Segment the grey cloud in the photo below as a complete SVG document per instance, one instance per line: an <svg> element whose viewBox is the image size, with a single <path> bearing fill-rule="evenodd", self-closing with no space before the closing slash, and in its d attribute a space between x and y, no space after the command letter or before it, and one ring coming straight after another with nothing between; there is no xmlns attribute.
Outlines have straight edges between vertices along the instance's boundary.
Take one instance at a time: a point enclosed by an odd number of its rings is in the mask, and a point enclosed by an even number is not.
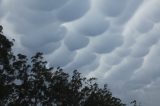
<svg viewBox="0 0 160 106"><path fill-rule="evenodd" d="M160 3L158 0L155 0L155 1L149 4L148 2L148 7L150 7L150 11L148 13L147 17L150 21L151 20L156 23L160 22L160 15L159 11ZM154 12L153 13L153 11L154 11Z"/></svg>
<svg viewBox="0 0 160 106"><path fill-rule="evenodd" d="M66 4L66 3L70 1L71 0L47 0L39 2L39 0L33 0L35 1L31 0L24 0L23 2L28 5L29 8L43 11L51 11L55 9L59 8Z"/></svg>
<svg viewBox="0 0 160 106"><path fill-rule="evenodd" d="M116 1L118 0L101 0L100 2L100 6L99 6L101 10L105 15L113 17L119 16L124 10L128 1L126 0Z"/></svg>
<svg viewBox="0 0 160 106"><path fill-rule="evenodd" d="M61 43L60 42L56 42L46 43L40 46L41 45L37 45L38 41L35 45L34 41L33 43L33 39L30 43L29 40L30 42L30 39L26 39L25 42L23 38L22 41L23 42L22 45L27 49L29 50L27 51L32 51L33 53L40 52L44 52L42 53L47 54L51 53L57 49L61 46ZM28 44L29 42L30 44Z"/></svg>
<svg viewBox="0 0 160 106"><path fill-rule="evenodd" d="M66 68L67 68L71 69L70 68L74 69L78 69L83 67L89 64L91 64L95 61L96 57L96 55L90 52L86 51L81 51L78 53L77 54L74 59Z"/></svg>
<svg viewBox="0 0 160 106"><path fill-rule="evenodd" d="M131 50L130 48L126 48L122 46L122 47L116 49L115 53L122 58L128 56L130 54Z"/></svg>
<svg viewBox="0 0 160 106"><path fill-rule="evenodd" d="M61 27L63 28L58 28L57 31L52 30L52 27L49 27L48 30L42 29L44 28L38 29L39 30L35 31L35 34L33 33L28 34L27 36L25 35L24 34L21 38L21 41L22 45L28 48L36 51L41 50L39 51L44 51L46 53L52 52L57 49L60 45L61 41L60 41L64 36L65 32L65 28ZM34 34L34 36L31 35ZM46 50L48 51L45 51Z"/></svg>
<svg viewBox="0 0 160 106"><path fill-rule="evenodd" d="M20 32L24 34L25 33L30 32L34 32L34 29L46 26L47 25L52 23L50 22L53 21L52 24L56 25L56 26L60 25L60 23L56 21L55 16L52 12L51 12L35 11L30 9L23 6L21 6L18 8L17 6L13 5L15 3L11 4L8 6L12 5L11 6L9 13L8 20L9 21L12 23L14 23L15 27L17 30L17 32ZM18 5L22 5L24 4L20 4ZM27 30L25 29L29 29L29 31Z"/></svg>
<svg viewBox="0 0 160 106"><path fill-rule="evenodd" d="M89 10L90 6L90 1L88 0L79 0L81 1L77 0L72 0L69 2L59 10L57 14L59 15L57 16L59 20L66 22L71 21L72 21L81 17L84 16L85 13Z"/></svg>
<svg viewBox="0 0 160 106"><path fill-rule="evenodd" d="M75 32L71 32L67 34L65 40L64 38L64 42L69 49L70 50L72 51L83 48L87 46L89 42L89 39L86 37L82 35Z"/></svg>
<svg viewBox="0 0 160 106"><path fill-rule="evenodd" d="M133 80L132 82L130 81L126 83L125 88L126 86L129 90L130 89L128 93L127 94L127 95L131 95L133 99L134 98L137 98L143 105L150 106L157 106L157 103L159 103L159 95L160 93L156 91L159 91L160 85L159 87L160 80L159 80L160 78L153 78L156 80L151 80L149 83L139 82L140 80L139 81L135 81Z"/></svg>
<svg viewBox="0 0 160 106"><path fill-rule="evenodd" d="M158 64L160 61L159 62L160 55L158 53L160 50L160 48L156 46L154 47L153 48L151 53L149 53L149 54L145 59L144 64L142 66L142 68L141 68L136 71L134 76L133 77L134 80L139 80L139 82L144 83L149 83L154 80L160 76L159 70L160 66Z"/></svg>
<svg viewBox="0 0 160 106"><path fill-rule="evenodd" d="M139 32L144 33L149 32L154 26L153 22L152 22L149 20L142 19L140 20L139 21L137 27L136 27Z"/></svg>
<svg viewBox="0 0 160 106"><path fill-rule="evenodd" d="M144 46L145 45L141 46L143 45L137 45L132 49L134 49L131 54L132 56L137 57L142 57L148 54L149 52L149 48Z"/></svg>
<svg viewBox="0 0 160 106"><path fill-rule="evenodd" d="M54 21L52 22L56 21L56 17L54 12L46 11L41 11L31 10L30 8L22 7L20 8L22 9L16 8L18 7L13 7L11 12L15 13L11 15L15 16L14 19L18 19L16 18L21 17L21 20L27 21L26 22L31 24L33 25L37 25L37 28L39 24L39 27L43 25L50 24L51 21Z"/></svg>
<svg viewBox="0 0 160 106"><path fill-rule="evenodd" d="M65 27L61 27L55 28L51 26L45 26L47 27L43 27L35 29L35 31L33 32L28 32L27 35L23 35L22 38L22 40L30 41L35 40L36 42L32 42L35 43L37 42L38 43L33 45L38 45L36 46L40 45L40 46L45 43L53 42L57 42L61 40L65 36L66 32L67 31ZM32 36L33 35L35 36ZM36 39L33 39L34 38Z"/></svg>
<svg viewBox="0 0 160 106"><path fill-rule="evenodd" d="M108 54L105 58L105 62L109 65L116 65L120 63L123 59L123 58L114 53L110 54Z"/></svg>
<svg viewBox="0 0 160 106"><path fill-rule="evenodd" d="M72 61L73 61L74 57L75 59L76 52L73 52L69 51L65 45L63 45L55 51L46 56L48 58L46 59L50 61L49 62L53 64L53 65L57 67L58 66L63 67L67 65Z"/></svg>
<svg viewBox="0 0 160 106"><path fill-rule="evenodd" d="M99 60L100 62L100 58L99 57L95 57L97 58L92 62L91 63L84 66L79 69L81 73L85 76L87 76L89 73L97 69L100 65ZM92 75L92 77L93 77L93 76ZM91 71L91 70L92 70L92 71Z"/></svg>
<svg viewBox="0 0 160 106"><path fill-rule="evenodd" d="M2 7L2 0L0 0L0 17L3 16L3 11L1 7Z"/></svg>
<svg viewBox="0 0 160 106"><path fill-rule="evenodd" d="M7 12L5 8L3 7L5 7L4 2L5 1L0 0L0 24L1 22L1 21Z"/></svg>
<svg viewBox="0 0 160 106"><path fill-rule="evenodd" d="M146 93L144 93L140 96L139 96L138 92L139 93L138 91L137 94L139 97L142 97L138 99L143 100L144 105L155 106L157 106L157 103L159 103L159 98L160 92L156 92L159 91L160 87L159 85L160 81L159 78L154 82L153 82L150 84L146 86L146 89L145 87L143 91Z"/></svg>
<svg viewBox="0 0 160 106"><path fill-rule="evenodd" d="M110 34L110 33L106 35L105 34L98 37L91 42L93 44L91 44L93 51L97 52L98 53L108 53L113 51L114 49L123 44L123 37L120 35L114 34Z"/></svg>
<svg viewBox="0 0 160 106"><path fill-rule="evenodd" d="M14 27L15 31L23 35L19 38L21 38L21 43L22 45L30 50L38 51L39 50L44 51L44 53L48 53L52 52L60 46L60 41L64 36L66 33L67 29L60 24L62 23L55 19L55 14L54 14L50 11L43 11L40 9L38 10L33 8L31 9L26 6L22 6L23 4L27 2L31 2L32 1L28 1L20 2L15 0L16 2L11 2L11 4L9 6L11 5L11 11L9 15L8 16L8 21L11 21L9 22L14 23ZM19 8L14 5L17 2L21 5ZM40 7L42 6L41 2L39 3ZM38 5L35 1L36 5ZM45 48L48 47L48 49ZM22 18L19 18L20 17Z"/></svg>
<svg viewBox="0 0 160 106"><path fill-rule="evenodd" d="M112 75L108 76L107 74L107 79L110 80L114 80L112 81L117 80L124 80L129 79L132 75L134 71L135 70L141 67L141 66L143 62L143 58L138 58L128 57L124 60L122 61L124 62L122 62L116 66L111 69L110 72L111 72L110 74ZM119 74L122 73L124 74Z"/></svg>
<svg viewBox="0 0 160 106"><path fill-rule="evenodd" d="M157 31L157 27L154 27L153 30L152 29L149 33L148 32L146 36L146 34L140 36L137 40L135 45L133 46L132 47L132 51L131 55L136 57L141 56L139 57L147 55L150 51L151 47L157 43L160 38L158 32Z"/></svg>
<svg viewBox="0 0 160 106"><path fill-rule="evenodd" d="M126 6L123 12L116 18L115 22L119 24L123 24L122 25L126 23L132 18L139 8L143 2L143 0L128 0L130 1L126 3Z"/></svg>
<svg viewBox="0 0 160 106"><path fill-rule="evenodd" d="M77 30L81 33L85 35L92 36L100 35L101 34L105 32L108 28L110 24L109 25L109 21L105 20L105 19L100 13L98 16L98 12L96 16L95 17L94 12L90 12L92 13L86 15L86 16L82 18L77 22L75 26Z"/></svg>

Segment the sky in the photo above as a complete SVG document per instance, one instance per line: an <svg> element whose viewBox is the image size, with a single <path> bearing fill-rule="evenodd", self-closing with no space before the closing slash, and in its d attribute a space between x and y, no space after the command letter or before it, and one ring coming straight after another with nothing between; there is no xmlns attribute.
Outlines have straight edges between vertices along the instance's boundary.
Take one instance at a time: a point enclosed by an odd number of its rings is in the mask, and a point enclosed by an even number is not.
<svg viewBox="0 0 160 106"><path fill-rule="evenodd" d="M74 69L78 69L84 75L88 77L94 77L98 78L98 81L101 85L107 83L109 87L115 96L119 97L127 103L134 99L141 102L142 106L159 106L160 96L160 23L160 0L0 0L0 24L4 27L3 31L7 37L16 39L14 49L16 53L23 53L30 56L39 51L44 53L44 56L51 66L60 66L68 72L72 72Z"/></svg>

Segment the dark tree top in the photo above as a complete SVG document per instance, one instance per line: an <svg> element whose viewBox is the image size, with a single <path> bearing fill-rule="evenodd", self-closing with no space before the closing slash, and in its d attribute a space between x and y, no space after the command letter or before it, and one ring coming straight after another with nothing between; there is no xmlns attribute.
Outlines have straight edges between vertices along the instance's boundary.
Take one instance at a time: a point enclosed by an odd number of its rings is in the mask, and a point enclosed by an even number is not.
<svg viewBox="0 0 160 106"><path fill-rule="evenodd" d="M1 24L0 27L0 32L2 32L3 28Z"/></svg>

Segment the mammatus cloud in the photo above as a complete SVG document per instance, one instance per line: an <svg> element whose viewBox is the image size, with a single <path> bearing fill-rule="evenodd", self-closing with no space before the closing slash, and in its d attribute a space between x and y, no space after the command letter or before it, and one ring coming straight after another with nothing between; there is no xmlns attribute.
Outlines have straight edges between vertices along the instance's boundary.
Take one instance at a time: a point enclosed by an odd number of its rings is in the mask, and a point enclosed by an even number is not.
<svg viewBox="0 0 160 106"><path fill-rule="evenodd" d="M2 6L2 1L0 0L0 8L1 6L0 11L0 17L4 16L3 15L3 11L2 8L1 4Z"/></svg>
<svg viewBox="0 0 160 106"><path fill-rule="evenodd" d="M141 102L145 106L159 106L160 91L159 93L160 85L160 71L159 73L160 65L160 34L160 0L85 0L48 0L39 2L38 0L0 0L0 22L5 28L4 33L16 39L15 51L25 53L30 55L38 51L43 51L47 60L52 64L56 66L60 66L70 72L72 70L77 69L87 76L91 76L98 77L101 84L108 83L114 94L120 97L125 101L131 102L129 101L135 99Z"/></svg>

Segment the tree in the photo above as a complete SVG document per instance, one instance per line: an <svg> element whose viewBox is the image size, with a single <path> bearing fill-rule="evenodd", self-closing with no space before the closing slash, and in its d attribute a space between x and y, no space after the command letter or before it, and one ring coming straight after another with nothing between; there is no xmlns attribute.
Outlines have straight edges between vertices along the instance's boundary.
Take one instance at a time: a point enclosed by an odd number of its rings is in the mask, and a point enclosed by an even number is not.
<svg viewBox="0 0 160 106"><path fill-rule="evenodd" d="M134 100L129 103L134 105L133 106L141 106L141 103L138 104L140 105L137 104L137 100Z"/></svg>
<svg viewBox="0 0 160 106"><path fill-rule="evenodd" d="M13 75L12 71L13 72L11 67L10 65L12 60L14 60L14 58L13 54L11 50L12 45L13 47L13 42L9 41L3 34L2 31L3 27L1 25L0 28L0 32L1 30L0 35L0 102L1 104L3 98L5 101L5 97L7 97L11 91L11 86L10 82L12 82L13 78L12 73Z"/></svg>
<svg viewBox="0 0 160 106"><path fill-rule="evenodd" d="M65 72L59 67L55 69L51 67L46 66L47 62L43 60L43 54L39 52L29 59L25 55L21 54L14 55L12 51L13 41L8 40L1 32L0 37L0 105L5 106L61 106L125 106L125 104L123 104L119 98L113 97L111 92L109 90L105 84L103 88L99 87L95 80L97 80L95 78L91 78L87 79L86 77L81 76L81 74L77 70L73 71L73 75L71 76L67 73Z"/></svg>

